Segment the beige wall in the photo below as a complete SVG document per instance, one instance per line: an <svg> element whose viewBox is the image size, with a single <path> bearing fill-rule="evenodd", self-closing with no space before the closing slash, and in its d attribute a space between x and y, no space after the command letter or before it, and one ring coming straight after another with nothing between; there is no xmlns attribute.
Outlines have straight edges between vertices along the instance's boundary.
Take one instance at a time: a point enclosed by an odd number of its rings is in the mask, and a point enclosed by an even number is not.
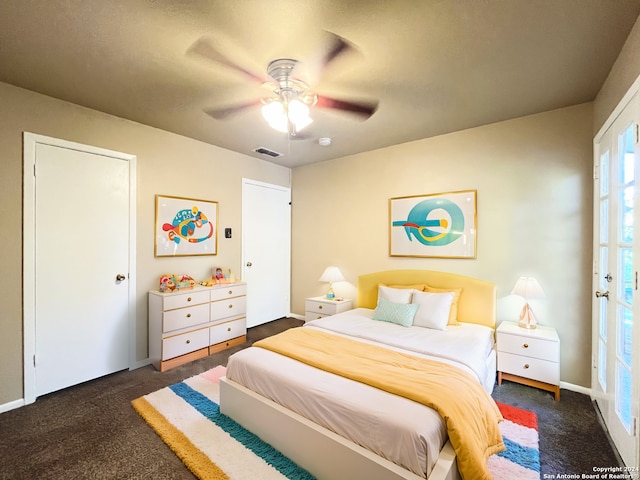
<svg viewBox="0 0 640 480"><path fill-rule="evenodd" d="M577 106L481 127L294 169L292 183L293 201L292 312L304 314L304 297L323 294L326 286L317 281L325 266L338 265L351 285L342 283L335 286L336 294L353 298L358 275L385 269L409 268L451 271L489 280L498 284L498 321L516 319L521 304L509 293L518 277L524 275L537 277L548 297L533 304L540 323L556 327L562 342L561 381L590 387L591 314L592 160L592 103ZM469 189L478 191L478 239L476 259L442 259L389 257L388 252L388 198Z"/></svg>
<svg viewBox="0 0 640 480"><path fill-rule="evenodd" d="M640 75L640 17L639 17L627 39L615 63L594 102L594 121L593 130L594 136L598 132L614 109L632 85Z"/></svg>
<svg viewBox="0 0 640 480"><path fill-rule="evenodd" d="M147 291L156 288L159 276L164 273L187 273L198 279L206 278L214 264L229 266L235 272L240 272L241 250L241 181L243 177L280 185L290 186L290 169L160 130L125 120L0 83L0 217L3 227L3 247L0 251L0 268L3 280L3 307L0 316L0 405L22 398L22 224L22 132L26 131L137 155L137 361L147 358ZM213 257L154 258L154 194L175 195L219 201L219 228L233 227L233 239L218 238L218 255Z"/></svg>

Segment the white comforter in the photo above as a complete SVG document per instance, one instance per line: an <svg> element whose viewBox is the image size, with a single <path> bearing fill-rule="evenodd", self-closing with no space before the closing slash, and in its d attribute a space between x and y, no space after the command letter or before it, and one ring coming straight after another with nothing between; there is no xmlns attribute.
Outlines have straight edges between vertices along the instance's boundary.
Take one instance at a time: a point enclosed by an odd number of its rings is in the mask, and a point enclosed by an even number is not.
<svg viewBox="0 0 640 480"><path fill-rule="evenodd" d="M484 326L472 324L461 324L457 326L451 326L445 331L419 327L404 327L391 323L372 320L374 310L359 308L350 311L305 323L305 327L314 327L348 336L383 344L401 350L405 350L458 366L471 373L482 383L487 376L487 365L485 361L494 346L494 330Z"/></svg>
<svg viewBox="0 0 640 480"><path fill-rule="evenodd" d="M447 438L445 425L437 412L418 403L324 371L261 348L251 347L230 356L227 368L227 377L395 463L423 477L428 476ZM493 329L471 325L450 328L449 333L418 327L409 328L371 320L372 310L357 309L351 311L307 323L304 328L318 328L370 343L383 343L394 349L408 351L420 356L433 357L454 364L480 378L493 344ZM460 353L461 363L452 360L456 352Z"/></svg>

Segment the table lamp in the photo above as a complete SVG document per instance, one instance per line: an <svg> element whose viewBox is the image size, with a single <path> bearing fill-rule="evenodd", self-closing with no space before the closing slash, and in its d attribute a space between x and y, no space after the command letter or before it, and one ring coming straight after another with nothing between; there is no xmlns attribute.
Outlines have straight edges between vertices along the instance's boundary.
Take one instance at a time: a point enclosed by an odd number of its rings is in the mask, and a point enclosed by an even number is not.
<svg viewBox="0 0 640 480"><path fill-rule="evenodd" d="M545 298L545 295L540 285L536 279L532 277L520 277L517 281L510 294L522 296L525 300L525 304L521 311L518 323L520 327L530 329L536 328L537 320L528 302L528 300Z"/></svg>
<svg viewBox="0 0 640 480"><path fill-rule="evenodd" d="M329 282L329 289L325 296L328 299L335 299L335 294L331 285L335 282L344 281L344 277L338 267L334 266L330 266L325 269L323 273L319 279L320 282Z"/></svg>

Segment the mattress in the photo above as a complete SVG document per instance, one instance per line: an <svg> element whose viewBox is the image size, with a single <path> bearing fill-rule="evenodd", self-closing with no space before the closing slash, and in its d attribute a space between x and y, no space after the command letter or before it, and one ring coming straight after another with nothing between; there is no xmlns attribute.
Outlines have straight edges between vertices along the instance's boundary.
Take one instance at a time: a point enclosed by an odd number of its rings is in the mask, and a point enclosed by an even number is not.
<svg viewBox="0 0 640 480"><path fill-rule="evenodd" d="M251 347L230 356L227 368L228 378L403 467L422 477L428 476L447 438L445 425L437 412L418 403L324 371L261 348ZM338 335L346 336L363 342L382 344L392 349L445 362L464 370L484 384L493 365L492 385L495 378L495 365L493 349L493 329L477 325L465 324L440 331L418 327L404 327L371 319L373 311L368 309L357 309L310 322L302 328L315 328Z"/></svg>

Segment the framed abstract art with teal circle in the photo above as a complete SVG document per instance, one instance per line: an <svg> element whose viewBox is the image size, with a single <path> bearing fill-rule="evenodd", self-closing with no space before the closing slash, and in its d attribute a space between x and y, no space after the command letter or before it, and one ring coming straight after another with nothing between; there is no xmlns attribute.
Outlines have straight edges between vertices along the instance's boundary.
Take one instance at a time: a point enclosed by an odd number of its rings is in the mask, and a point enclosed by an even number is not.
<svg viewBox="0 0 640 480"><path fill-rule="evenodd" d="M391 198L389 202L389 236L390 256L453 258L476 258L477 222L476 206L477 202L477 190L451 192Z"/></svg>

